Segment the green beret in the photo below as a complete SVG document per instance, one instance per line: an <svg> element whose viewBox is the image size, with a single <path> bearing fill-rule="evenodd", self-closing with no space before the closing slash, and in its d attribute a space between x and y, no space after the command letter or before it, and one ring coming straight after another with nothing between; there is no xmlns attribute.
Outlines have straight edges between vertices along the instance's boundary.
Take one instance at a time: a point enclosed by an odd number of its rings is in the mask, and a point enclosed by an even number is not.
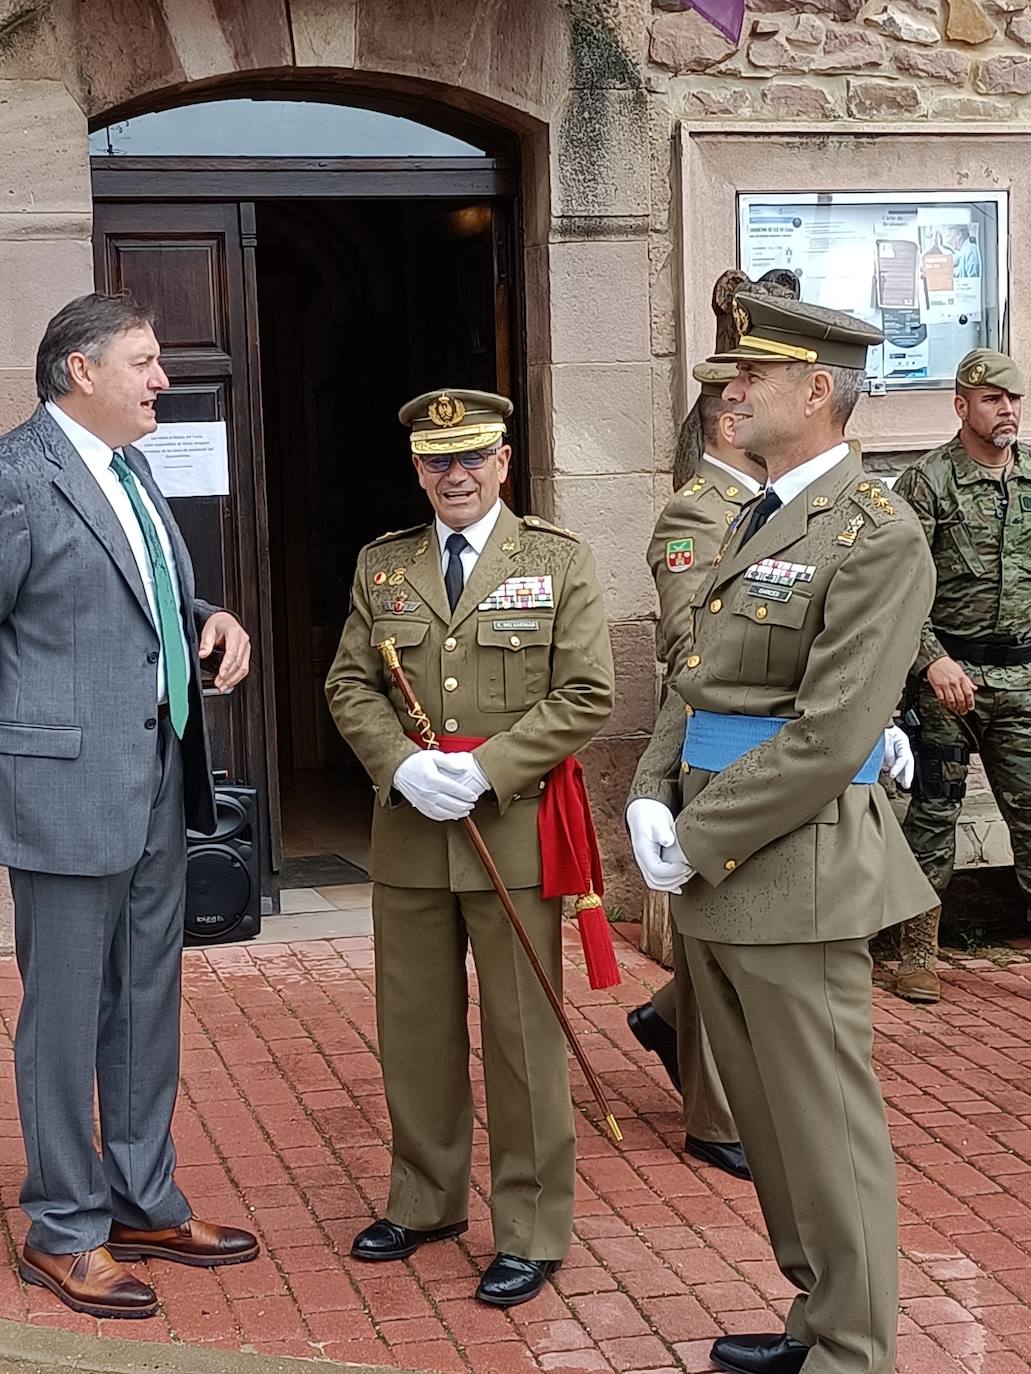
<svg viewBox="0 0 1031 1374"><path fill-rule="evenodd" d="M1013 359L1003 353L987 349L975 349L964 356L957 368L956 382L965 387L997 387L1014 396L1021 397L1026 393L1024 380Z"/></svg>
<svg viewBox="0 0 1031 1374"><path fill-rule="evenodd" d="M868 347L881 344L885 337L880 329L846 313L790 299L741 292L735 296L732 313L740 335L739 347L710 357L709 362L734 362L747 361L820 363L866 371Z"/></svg>
<svg viewBox="0 0 1031 1374"><path fill-rule="evenodd" d="M513 403L502 395L472 390L446 389L426 392L403 405L398 413L400 421L411 428L411 448L413 453L426 455L465 452L492 447L506 434L506 422L513 412Z"/></svg>

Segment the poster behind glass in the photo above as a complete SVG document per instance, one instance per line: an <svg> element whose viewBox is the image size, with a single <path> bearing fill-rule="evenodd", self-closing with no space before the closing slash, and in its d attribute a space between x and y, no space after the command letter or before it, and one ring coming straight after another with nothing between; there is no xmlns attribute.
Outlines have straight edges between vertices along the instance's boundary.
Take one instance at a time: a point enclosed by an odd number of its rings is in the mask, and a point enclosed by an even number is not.
<svg viewBox="0 0 1031 1374"><path fill-rule="evenodd" d="M1007 194L991 192L901 194L859 193L742 194L738 196L740 265L754 281L773 268L789 269L799 278L802 300L850 312L882 328L886 344L869 352L868 373L872 390L953 385L957 361L976 347L1006 348Z"/></svg>

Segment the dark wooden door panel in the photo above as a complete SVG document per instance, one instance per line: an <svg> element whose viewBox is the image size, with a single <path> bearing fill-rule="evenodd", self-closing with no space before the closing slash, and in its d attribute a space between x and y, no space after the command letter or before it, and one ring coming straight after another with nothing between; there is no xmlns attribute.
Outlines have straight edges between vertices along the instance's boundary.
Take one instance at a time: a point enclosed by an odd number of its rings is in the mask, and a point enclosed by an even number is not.
<svg viewBox="0 0 1031 1374"><path fill-rule="evenodd" d="M253 229L252 207L235 203L148 204L98 201L95 206L94 235L97 289L114 292L126 290L155 310L163 363L172 385L157 401L158 422L226 421L229 453L229 496L178 498L171 503L194 562L199 596L236 612L251 634L254 654L250 678L230 695L207 694L206 703L215 768L258 786L264 814L263 879L270 886L273 854L278 852L278 788L273 749L267 748L266 729L274 730L274 701L265 702L263 652L272 653L261 623L266 570L260 563L264 542L264 496L261 455L259 377L253 365L252 312L248 306L248 270L254 270L242 226Z"/></svg>

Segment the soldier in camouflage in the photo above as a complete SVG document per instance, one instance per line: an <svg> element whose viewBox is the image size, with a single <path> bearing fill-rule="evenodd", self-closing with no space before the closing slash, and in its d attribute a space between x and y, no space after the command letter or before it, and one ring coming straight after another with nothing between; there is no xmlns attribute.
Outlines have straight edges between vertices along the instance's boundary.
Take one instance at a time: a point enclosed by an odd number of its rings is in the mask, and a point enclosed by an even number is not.
<svg viewBox="0 0 1031 1374"><path fill-rule="evenodd" d="M957 437L923 457L903 474L894 488L916 511L930 545L937 572L937 591L909 683L908 702L915 705L919 723L917 779L903 831L924 871L939 895L949 882L954 867L956 826L963 800L970 748L979 753L1011 839L1018 881L1031 907L1031 634L1028 611L1031 594L1031 450L1017 440L1025 384L1012 358L981 348L965 356L957 369L955 407L961 423ZM902 927L902 960L895 991L911 1001L937 1001L941 990L935 969L940 906Z"/></svg>

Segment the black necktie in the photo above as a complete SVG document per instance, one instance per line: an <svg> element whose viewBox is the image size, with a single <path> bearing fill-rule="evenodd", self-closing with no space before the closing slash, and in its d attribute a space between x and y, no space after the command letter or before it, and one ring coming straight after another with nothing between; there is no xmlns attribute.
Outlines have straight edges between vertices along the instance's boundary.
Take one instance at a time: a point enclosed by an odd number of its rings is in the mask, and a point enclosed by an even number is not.
<svg viewBox="0 0 1031 1374"><path fill-rule="evenodd" d="M739 547L748 542L752 536L766 524L769 519L784 503L772 487L767 489L752 510Z"/></svg>
<svg viewBox="0 0 1031 1374"><path fill-rule="evenodd" d="M456 532L449 535L445 545L449 558L444 577L445 586L450 608L453 612L463 592L464 582L464 571L461 559L461 553L470 546L463 534Z"/></svg>

